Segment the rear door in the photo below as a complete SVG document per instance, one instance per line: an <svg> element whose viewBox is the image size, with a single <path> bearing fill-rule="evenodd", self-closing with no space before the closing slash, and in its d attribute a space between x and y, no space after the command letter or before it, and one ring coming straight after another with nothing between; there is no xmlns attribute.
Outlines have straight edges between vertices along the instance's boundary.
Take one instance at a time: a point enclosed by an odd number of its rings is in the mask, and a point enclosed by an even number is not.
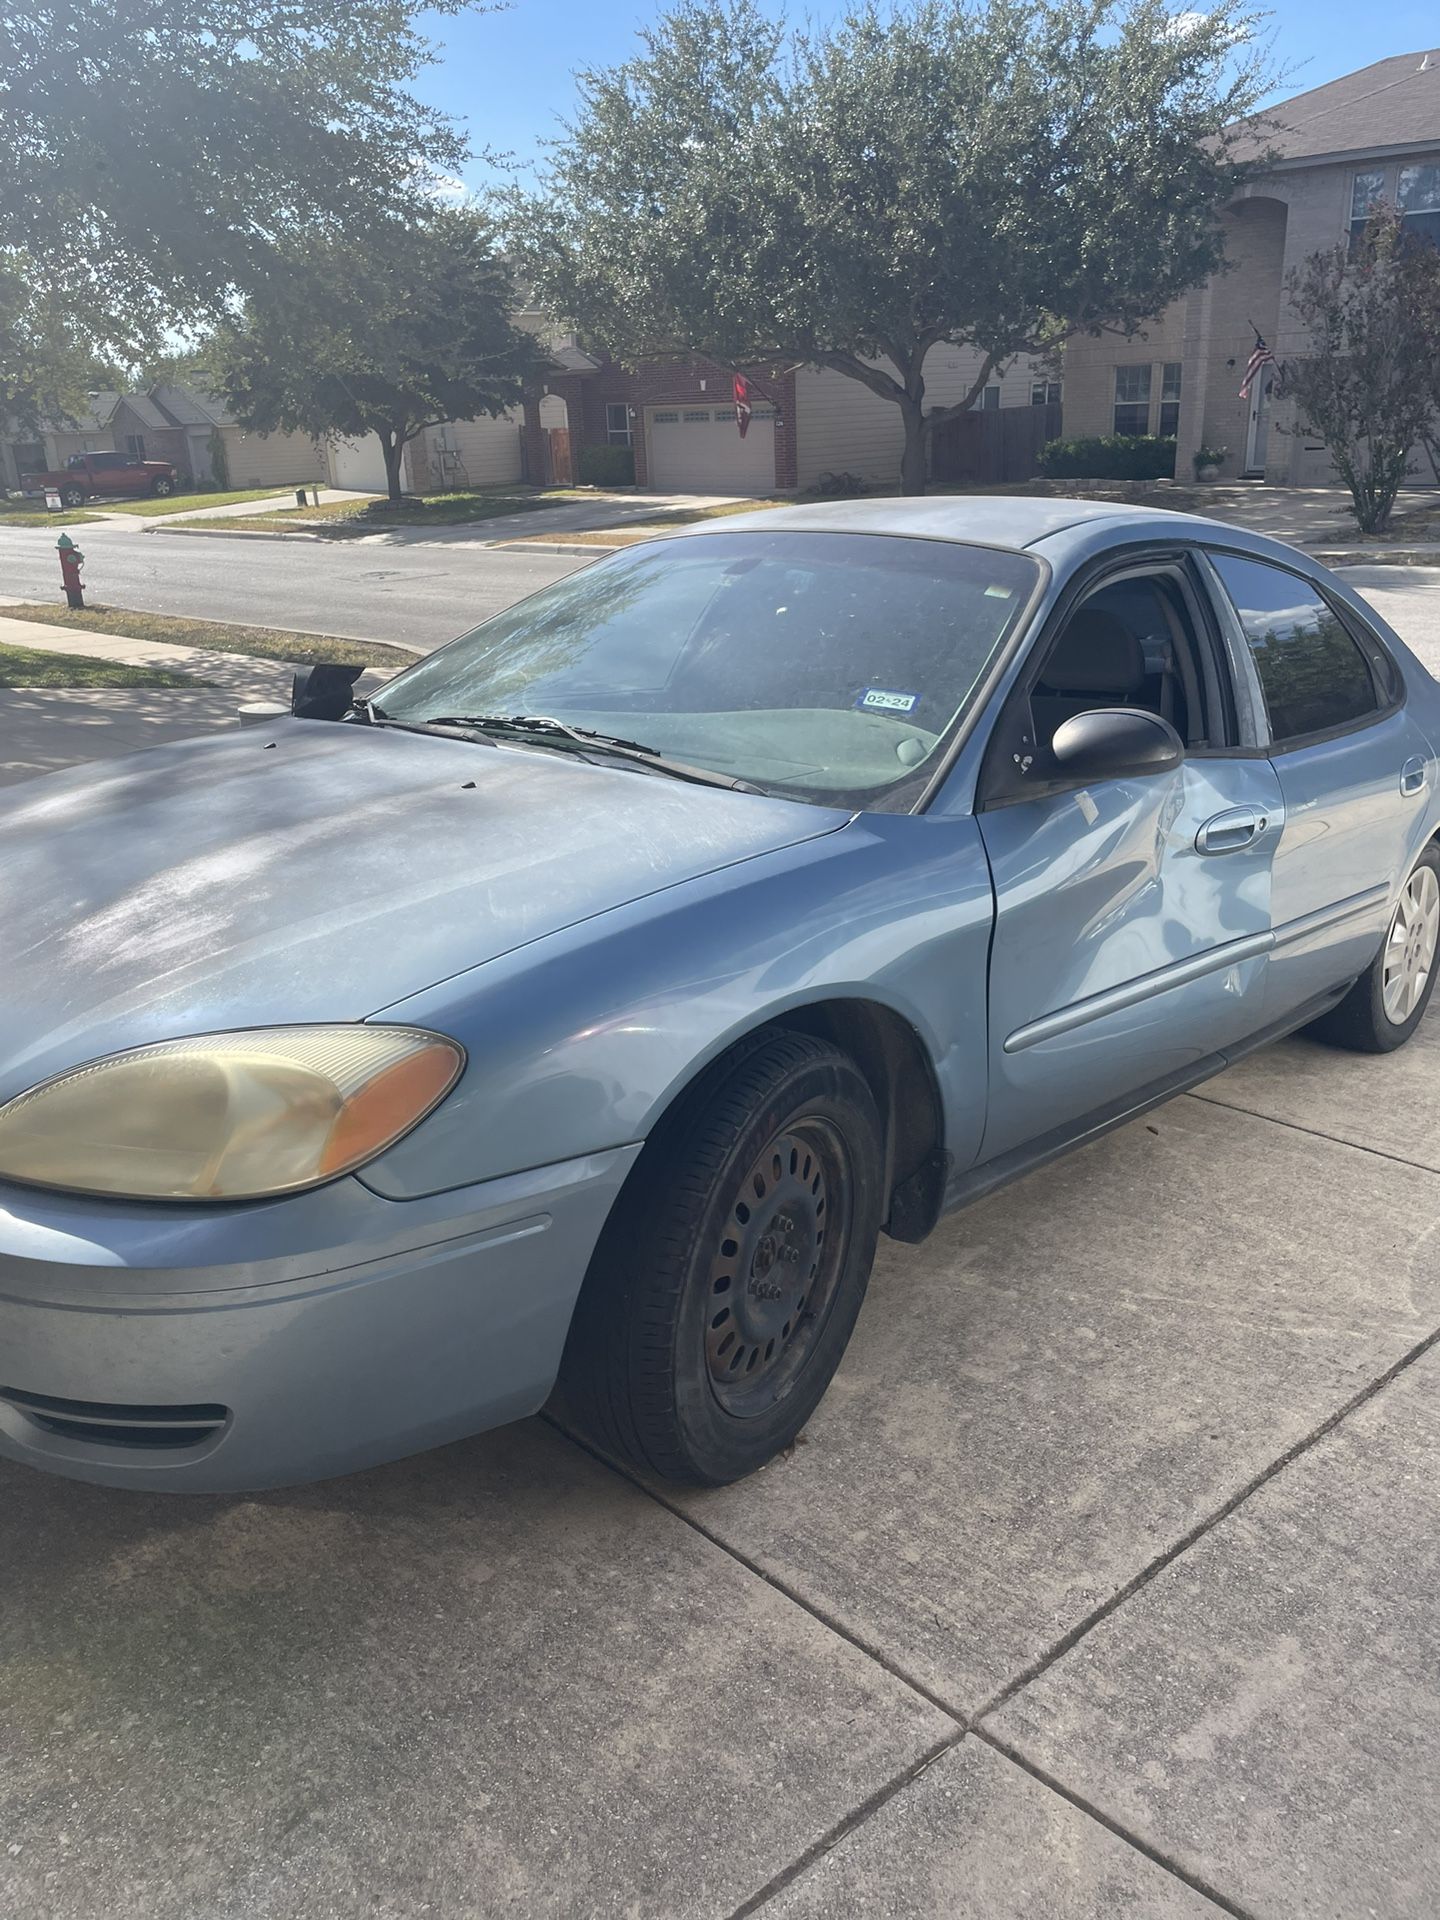
<svg viewBox="0 0 1440 1920"><path fill-rule="evenodd" d="M990 1095L982 1158L991 1160L1183 1081L1263 1023L1271 920L1270 869L1284 811L1278 781L1260 745L1247 738L1227 653L1201 580L1188 556L1177 552L1113 573L1058 613L996 726L983 777L978 821L991 867L996 906L989 989ZM1064 785L1047 776L1046 757L1055 726L1079 710L1138 705L1173 721L1188 749L1183 765L1164 773Z"/></svg>
<svg viewBox="0 0 1440 1920"><path fill-rule="evenodd" d="M1354 612L1308 577L1269 560L1213 550L1208 556L1223 595L1221 615L1234 620L1248 652L1268 716L1271 758L1284 801L1285 823L1276 848L1272 881L1276 944L1267 986L1268 1019L1281 1019L1365 970L1387 928L1393 897L1423 844L1436 773L1435 752L1407 706L1402 677L1379 638Z"/></svg>

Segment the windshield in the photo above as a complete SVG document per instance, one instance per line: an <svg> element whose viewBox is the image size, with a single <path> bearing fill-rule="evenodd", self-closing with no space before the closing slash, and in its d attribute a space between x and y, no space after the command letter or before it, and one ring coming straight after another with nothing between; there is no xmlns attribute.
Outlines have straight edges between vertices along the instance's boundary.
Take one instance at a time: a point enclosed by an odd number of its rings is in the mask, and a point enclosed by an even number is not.
<svg viewBox="0 0 1440 1920"><path fill-rule="evenodd" d="M577 573L484 623L393 681L379 695L384 716L411 723L442 716L530 714L640 742L658 753L775 792L838 804L873 806L887 793L923 776L992 659L1014 629L1039 575L1035 562L1017 553L925 539L865 534L775 531L680 537L631 550Z"/></svg>

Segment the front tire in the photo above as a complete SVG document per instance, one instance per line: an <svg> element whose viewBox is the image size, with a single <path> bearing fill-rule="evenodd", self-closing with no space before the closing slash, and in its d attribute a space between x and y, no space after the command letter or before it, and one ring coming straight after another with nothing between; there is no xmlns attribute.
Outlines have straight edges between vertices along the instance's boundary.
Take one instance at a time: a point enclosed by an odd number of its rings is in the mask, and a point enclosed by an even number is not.
<svg viewBox="0 0 1440 1920"><path fill-rule="evenodd" d="M172 480L161 475L152 482L152 494L157 497L168 497L174 492L174 484Z"/></svg>
<svg viewBox="0 0 1440 1920"><path fill-rule="evenodd" d="M1433 843L1425 849L1401 889L1379 954L1340 1004L1314 1024L1312 1031L1320 1038L1351 1050L1376 1053L1391 1052L1409 1040L1424 1016L1435 986L1437 945L1440 940L1440 852Z"/></svg>
<svg viewBox="0 0 1440 1920"><path fill-rule="evenodd" d="M645 1473L690 1484L727 1484L757 1469L794 1440L816 1409L845 1350L867 1287L881 1220L882 1126L868 1084L847 1054L813 1037L767 1029L721 1059L698 1082L643 1152L604 1232L578 1303L561 1371L566 1403L601 1449Z"/></svg>

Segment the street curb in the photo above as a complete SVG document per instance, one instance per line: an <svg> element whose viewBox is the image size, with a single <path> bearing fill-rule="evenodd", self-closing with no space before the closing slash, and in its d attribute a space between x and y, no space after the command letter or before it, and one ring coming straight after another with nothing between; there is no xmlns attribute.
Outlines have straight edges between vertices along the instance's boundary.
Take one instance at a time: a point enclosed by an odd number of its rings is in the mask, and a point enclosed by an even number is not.
<svg viewBox="0 0 1440 1920"><path fill-rule="evenodd" d="M576 554L596 556L625 550L628 546L641 544L637 542L627 542L615 545L605 544L523 539L511 541L497 541L489 543L491 550L521 553L545 553Z"/></svg>
<svg viewBox="0 0 1440 1920"><path fill-rule="evenodd" d="M284 541L334 539L336 535L324 535L307 530L297 529L293 531L267 530L158 524L146 526L142 531L148 535L169 535L213 537L241 540L280 540Z"/></svg>

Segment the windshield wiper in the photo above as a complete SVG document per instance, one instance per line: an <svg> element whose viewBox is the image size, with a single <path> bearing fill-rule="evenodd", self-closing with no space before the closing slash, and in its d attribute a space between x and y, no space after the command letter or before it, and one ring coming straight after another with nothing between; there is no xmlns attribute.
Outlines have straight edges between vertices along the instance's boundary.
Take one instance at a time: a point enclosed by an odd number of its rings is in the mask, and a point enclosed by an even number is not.
<svg viewBox="0 0 1440 1920"><path fill-rule="evenodd" d="M652 746L592 729L572 726L549 715L428 715L423 724L429 727L458 727L489 734L512 734L537 737L556 747L593 751L628 761L678 779L750 793L762 791L743 780L669 758Z"/></svg>

